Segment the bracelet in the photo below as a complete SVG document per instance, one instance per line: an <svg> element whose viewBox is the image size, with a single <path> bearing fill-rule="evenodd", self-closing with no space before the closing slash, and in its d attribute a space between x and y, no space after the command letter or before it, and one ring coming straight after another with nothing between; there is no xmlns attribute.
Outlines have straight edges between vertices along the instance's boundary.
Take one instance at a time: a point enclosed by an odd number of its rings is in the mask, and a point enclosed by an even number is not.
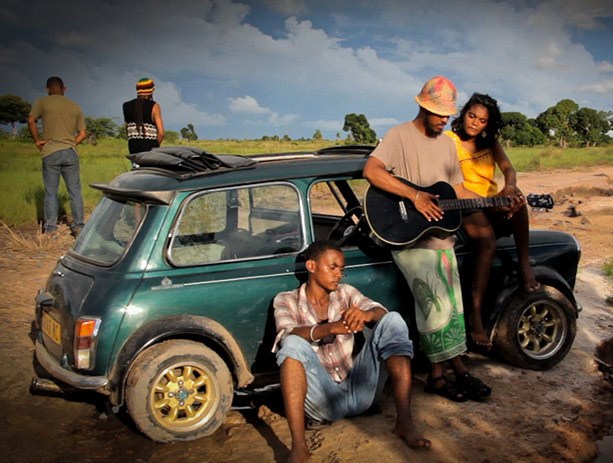
<svg viewBox="0 0 613 463"><path fill-rule="evenodd" d="M415 198L413 202L415 203L417 201L420 191L421 190L417 190L417 192L415 196Z"/></svg>
<svg viewBox="0 0 613 463"><path fill-rule="evenodd" d="M313 335L314 331L314 329L319 325L315 324L317 325L313 325L310 330L310 334L309 336L312 343L316 343L320 341L321 339L322 338L315 339Z"/></svg>

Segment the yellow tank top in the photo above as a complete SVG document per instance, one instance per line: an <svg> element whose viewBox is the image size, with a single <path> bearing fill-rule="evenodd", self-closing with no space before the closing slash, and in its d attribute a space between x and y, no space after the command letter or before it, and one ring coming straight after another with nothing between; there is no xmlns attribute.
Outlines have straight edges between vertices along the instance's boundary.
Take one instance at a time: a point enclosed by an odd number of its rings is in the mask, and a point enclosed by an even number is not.
<svg viewBox="0 0 613 463"><path fill-rule="evenodd" d="M464 178L464 186L468 189L484 197L491 197L496 195L498 191L498 186L494 179L496 164L491 149L487 148L474 153L472 153L462 146L461 139L451 130L445 132L455 143L460 165Z"/></svg>

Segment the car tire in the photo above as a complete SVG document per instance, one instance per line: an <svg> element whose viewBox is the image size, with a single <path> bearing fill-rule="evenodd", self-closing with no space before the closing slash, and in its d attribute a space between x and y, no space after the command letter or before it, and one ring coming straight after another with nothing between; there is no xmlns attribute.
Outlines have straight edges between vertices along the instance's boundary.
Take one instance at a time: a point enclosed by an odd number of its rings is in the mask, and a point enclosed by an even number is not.
<svg viewBox="0 0 613 463"><path fill-rule="evenodd" d="M576 313L572 304L558 289L550 286L543 286L538 290L532 293L521 292L515 295L504 308L493 338L495 351L507 362L518 367L535 370L546 370L557 364L566 356L572 345L576 334Z"/></svg>
<svg viewBox="0 0 613 463"><path fill-rule="evenodd" d="M187 441L210 435L221 426L231 406L233 397L233 387L232 378L227 366L215 352L199 343L185 340L170 340L153 346L140 353L134 362L128 374L126 389L126 403L130 416L140 431L153 440L159 442Z"/></svg>

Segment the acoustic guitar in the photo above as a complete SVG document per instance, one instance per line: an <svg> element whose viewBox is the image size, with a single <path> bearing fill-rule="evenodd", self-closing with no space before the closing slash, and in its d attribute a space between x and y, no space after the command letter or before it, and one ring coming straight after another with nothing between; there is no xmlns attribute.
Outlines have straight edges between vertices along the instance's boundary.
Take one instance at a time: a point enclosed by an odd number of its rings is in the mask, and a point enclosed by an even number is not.
<svg viewBox="0 0 613 463"><path fill-rule="evenodd" d="M434 234L440 236L445 236L456 231L461 226L462 220L461 210L468 209L510 206L512 200L508 197L499 197L458 199L452 186L442 181L426 187L416 185L401 177L395 177L404 183L418 190L439 196L437 203L444 213L442 220L429 222L420 212L416 210L412 201L387 192L371 185L366 190L364 200L364 213L373 235L382 242L389 245L398 246L410 245L426 234ZM527 196L527 204L533 208L546 209L551 209L554 203L551 195L539 195L531 194Z"/></svg>

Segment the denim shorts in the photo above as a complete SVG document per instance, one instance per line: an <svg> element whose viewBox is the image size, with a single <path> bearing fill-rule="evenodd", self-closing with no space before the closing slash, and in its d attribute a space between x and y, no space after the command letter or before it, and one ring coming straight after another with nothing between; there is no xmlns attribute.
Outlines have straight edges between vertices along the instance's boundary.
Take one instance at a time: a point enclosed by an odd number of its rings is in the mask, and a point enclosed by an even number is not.
<svg viewBox="0 0 613 463"><path fill-rule="evenodd" d="M359 415L368 409L382 391L387 375L387 371L382 363L391 356L398 355L413 358L413 346L409 337L407 325L403 318L397 312L390 312L382 317L368 335L365 344L355 359L352 367L346 379L339 383L335 382L322 365L316 353L308 341L299 336L289 335L282 342L282 346L277 355L277 362L280 366L287 356L302 363L307 377L307 391L305 403L305 413L309 418L319 421L336 421L345 417Z"/></svg>

